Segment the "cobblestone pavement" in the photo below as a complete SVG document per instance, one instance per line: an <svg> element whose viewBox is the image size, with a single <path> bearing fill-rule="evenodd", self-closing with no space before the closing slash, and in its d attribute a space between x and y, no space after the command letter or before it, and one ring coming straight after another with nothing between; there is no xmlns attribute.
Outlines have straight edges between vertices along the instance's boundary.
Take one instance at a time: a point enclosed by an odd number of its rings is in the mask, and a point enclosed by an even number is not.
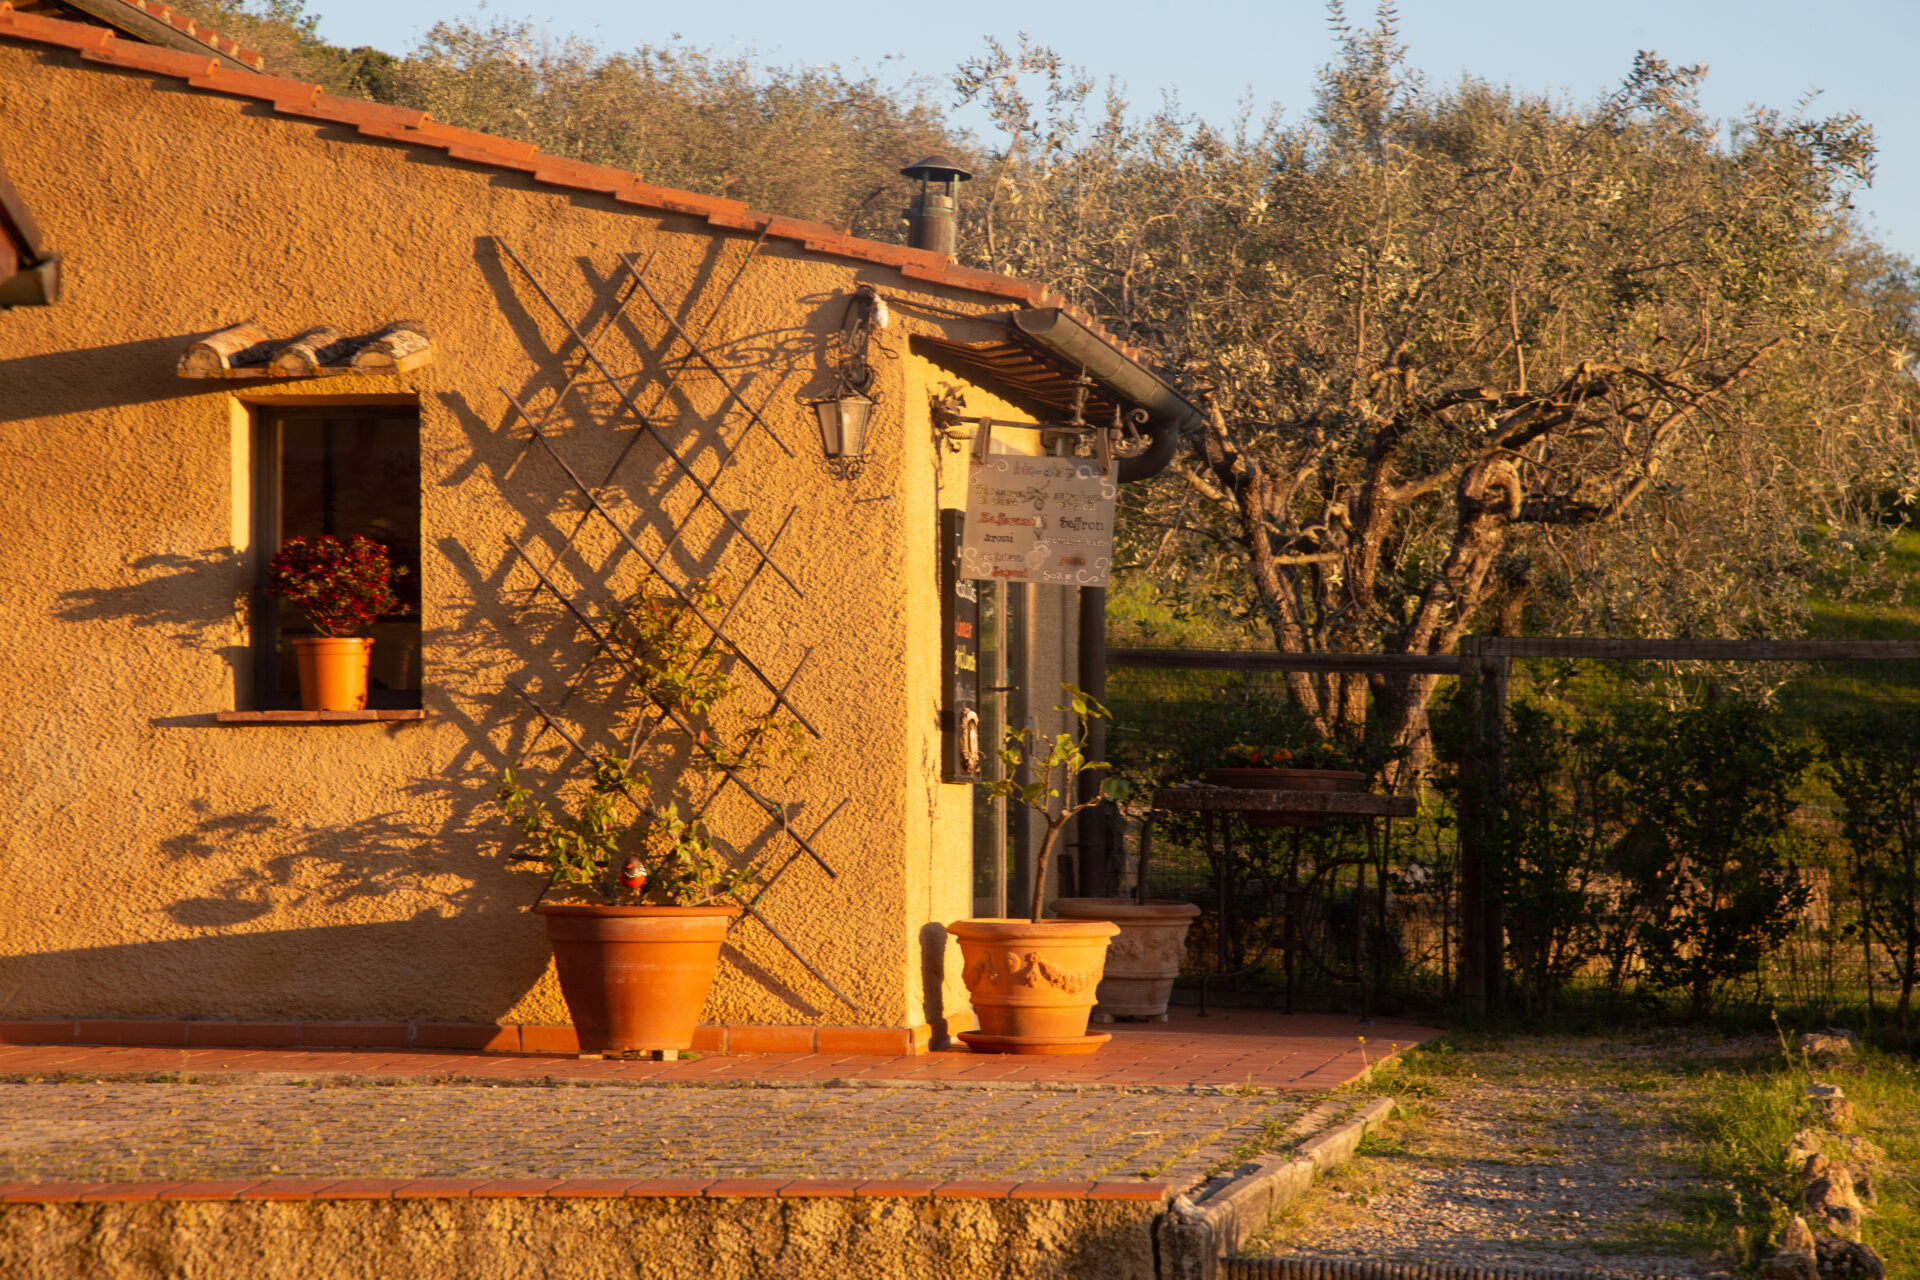
<svg viewBox="0 0 1920 1280"><path fill-rule="evenodd" d="M1270 1141L1319 1099L1302 1093L1231 1095L967 1089L621 1087L130 1083L50 1082L0 1083L0 1182L315 1177L753 1177L1074 1180L1153 1178L1183 1186L1248 1142Z"/></svg>

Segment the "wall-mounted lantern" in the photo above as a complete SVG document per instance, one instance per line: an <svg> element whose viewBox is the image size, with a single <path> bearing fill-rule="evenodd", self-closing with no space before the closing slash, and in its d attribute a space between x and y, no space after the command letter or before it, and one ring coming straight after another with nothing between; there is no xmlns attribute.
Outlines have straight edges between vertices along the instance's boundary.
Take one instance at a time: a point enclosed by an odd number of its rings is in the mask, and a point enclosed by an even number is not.
<svg viewBox="0 0 1920 1280"><path fill-rule="evenodd" d="M821 435L823 450L831 467L847 479L857 475L863 463L870 420L875 400L857 391L843 390L838 396L813 402Z"/></svg>
<svg viewBox="0 0 1920 1280"><path fill-rule="evenodd" d="M887 324L886 304L871 286L861 286L852 296L840 331L834 336L838 354L833 367L835 385L831 395L810 402L818 423L823 450L829 469L843 479L857 478L864 464L871 421L878 397L871 392L875 372L866 356L873 327Z"/></svg>

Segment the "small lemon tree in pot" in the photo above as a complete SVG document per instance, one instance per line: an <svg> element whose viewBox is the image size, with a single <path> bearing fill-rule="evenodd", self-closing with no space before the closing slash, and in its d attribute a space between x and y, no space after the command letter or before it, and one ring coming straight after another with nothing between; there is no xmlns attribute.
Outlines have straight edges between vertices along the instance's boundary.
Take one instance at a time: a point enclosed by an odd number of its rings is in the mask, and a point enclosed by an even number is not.
<svg viewBox="0 0 1920 1280"><path fill-rule="evenodd" d="M1110 716L1098 701L1072 685L1061 685L1070 702L1055 709L1072 716L1076 730L1047 737L1029 729L1008 728L999 754L1006 775L985 784L989 792L1032 809L1046 825L1034 866L1030 910L1027 919L980 919L955 922L948 930L960 941L964 977L981 1029L961 1035L977 1051L1044 1054L1091 1053L1111 1037L1085 1033L1105 962L1107 942L1119 929L1107 920L1045 919L1045 894L1053 853L1069 820L1104 800L1124 798L1129 788L1123 779L1107 777L1094 798L1075 802L1076 783L1082 774L1109 768L1086 754L1091 720Z"/></svg>

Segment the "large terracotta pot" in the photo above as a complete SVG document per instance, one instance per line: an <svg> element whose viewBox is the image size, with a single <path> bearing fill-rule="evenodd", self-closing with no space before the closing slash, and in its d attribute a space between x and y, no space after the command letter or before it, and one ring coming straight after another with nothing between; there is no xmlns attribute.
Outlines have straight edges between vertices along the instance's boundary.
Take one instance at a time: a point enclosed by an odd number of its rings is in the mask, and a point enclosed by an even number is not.
<svg viewBox="0 0 1920 1280"><path fill-rule="evenodd" d="M1206 770L1205 780L1213 785L1243 789L1324 791L1361 791L1368 777L1362 772L1337 770L1240 767L1223 767ZM1288 814L1277 811L1254 811L1242 815L1251 826L1319 826L1325 820L1318 815Z"/></svg>
<svg viewBox="0 0 1920 1280"><path fill-rule="evenodd" d="M1086 1029L1105 962L1108 939L1119 933L1116 925L1105 921L1060 920L976 919L957 922L947 927L961 945L964 979L980 1024L979 1031L962 1033L960 1038L976 1051L1039 1054L1091 1053L1111 1037L1103 1033L1087 1034Z"/></svg>
<svg viewBox="0 0 1920 1280"><path fill-rule="evenodd" d="M1142 904L1127 898L1064 898L1052 904L1056 914L1069 919L1109 921L1118 927L1118 934L1109 941L1103 973L1091 1017L1096 1021L1128 1017L1165 1021L1171 992L1184 958L1188 931L1201 908L1189 902L1156 899Z"/></svg>
<svg viewBox="0 0 1920 1280"><path fill-rule="evenodd" d="M720 948L739 908L730 906L624 906L540 903L533 908L545 918L561 987L583 1052L690 1049L696 1024L712 986Z"/></svg>
<svg viewBox="0 0 1920 1280"><path fill-rule="evenodd" d="M373 639L364 637L309 637L292 639L298 667L302 706L306 710L364 710L367 703L369 662Z"/></svg>

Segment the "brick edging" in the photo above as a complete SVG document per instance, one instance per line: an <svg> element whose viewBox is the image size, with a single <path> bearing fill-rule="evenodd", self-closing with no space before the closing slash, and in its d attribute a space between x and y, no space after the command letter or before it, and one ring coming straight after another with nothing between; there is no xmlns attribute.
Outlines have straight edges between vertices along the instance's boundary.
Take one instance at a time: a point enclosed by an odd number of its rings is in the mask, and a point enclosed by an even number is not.
<svg viewBox="0 0 1920 1280"><path fill-rule="evenodd" d="M63 1183L0 1183L0 1206L73 1203L226 1202L528 1198L870 1198L1023 1199L1165 1203L1174 1188L1166 1182L1019 1182L898 1180L583 1178L556 1179L368 1178L308 1179L285 1177L254 1180Z"/></svg>
<svg viewBox="0 0 1920 1280"><path fill-rule="evenodd" d="M533 1054L576 1054L581 1050L572 1025L458 1023L429 1021L144 1019L130 1018L64 1018L0 1020L0 1045L102 1045L152 1047L288 1049L293 1048L434 1049ZM932 1029L927 1023L903 1028L794 1025L717 1024L697 1027L692 1051L711 1053L837 1053L911 1057L931 1051Z"/></svg>
<svg viewBox="0 0 1920 1280"><path fill-rule="evenodd" d="M1219 1274L1220 1261L1262 1230L1271 1215L1304 1194L1314 1177L1349 1160L1368 1130L1386 1119L1395 1109L1392 1097L1371 1098L1351 1119L1303 1142L1290 1153L1268 1156L1253 1162L1251 1167L1197 1203L1184 1195L1176 1198L1158 1224L1158 1240L1165 1280L1211 1280Z"/></svg>

